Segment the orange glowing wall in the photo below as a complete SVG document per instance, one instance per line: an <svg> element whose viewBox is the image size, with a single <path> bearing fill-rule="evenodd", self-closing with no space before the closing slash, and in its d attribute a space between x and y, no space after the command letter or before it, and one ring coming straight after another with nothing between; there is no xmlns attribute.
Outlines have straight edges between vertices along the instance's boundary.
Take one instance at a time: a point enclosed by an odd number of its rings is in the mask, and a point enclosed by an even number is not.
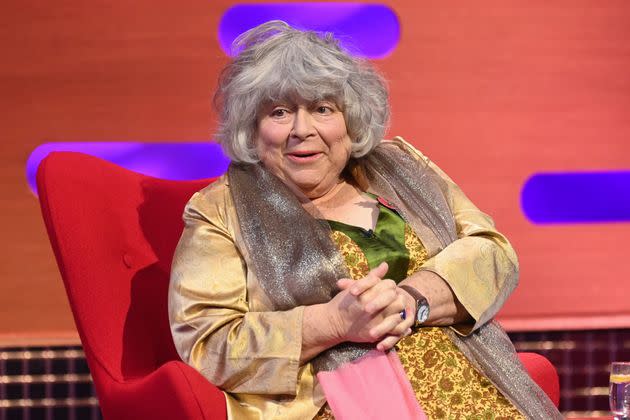
<svg viewBox="0 0 630 420"><path fill-rule="evenodd" d="M541 171L624 169L630 168L630 3L623 1L567 0L554 2L534 1L447 1L384 0L399 16L402 36L397 48L388 58L375 62L390 82L393 112L390 135L403 135L447 171L482 209L493 215L500 229L513 241L521 259L521 285L501 313L501 321L510 329L630 327L628 223L540 226L529 223L519 208L520 187L531 174ZM226 0L175 2L143 0L124 2L62 0L52 3L23 0L3 5L4 26L0 27L2 144L1 165L2 187L0 299L0 343L75 336L73 322L35 198L29 191L24 174L26 158L39 143L51 141L202 141L209 138L215 124L209 101L219 69L228 60L218 46L216 29L223 12L234 3Z"/></svg>

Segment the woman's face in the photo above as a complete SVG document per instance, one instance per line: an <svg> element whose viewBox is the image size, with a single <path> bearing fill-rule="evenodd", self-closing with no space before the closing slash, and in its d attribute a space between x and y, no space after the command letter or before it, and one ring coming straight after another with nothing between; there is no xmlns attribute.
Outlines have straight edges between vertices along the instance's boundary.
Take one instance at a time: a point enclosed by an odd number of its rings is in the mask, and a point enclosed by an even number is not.
<svg viewBox="0 0 630 420"><path fill-rule="evenodd" d="M334 102L325 100L312 103L300 100L269 104L263 108L258 118L257 132L255 141L258 155L263 164L291 188L297 188L311 199L322 197L340 182L340 175L349 160L351 149L351 144L343 114Z"/></svg>

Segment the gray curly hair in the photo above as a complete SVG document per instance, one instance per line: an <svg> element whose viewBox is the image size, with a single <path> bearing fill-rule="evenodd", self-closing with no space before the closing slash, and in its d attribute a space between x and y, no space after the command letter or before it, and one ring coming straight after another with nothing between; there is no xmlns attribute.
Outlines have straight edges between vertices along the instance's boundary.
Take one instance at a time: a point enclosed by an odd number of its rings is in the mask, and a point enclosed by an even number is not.
<svg viewBox="0 0 630 420"><path fill-rule="evenodd" d="M390 111L387 88L384 80L367 61L353 57L341 49L338 42L330 32L322 35L315 32L298 30L281 21L269 21L244 33L233 42L233 49L239 54L223 69L214 99L219 115L220 122L216 138L225 152L233 161L252 163L259 162L254 142L257 128L257 117L262 107L270 102L286 100L296 96L308 101L333 100L342 110L352 144L351 156L357 158L365 155L380 143L389 120Z"/></svg>

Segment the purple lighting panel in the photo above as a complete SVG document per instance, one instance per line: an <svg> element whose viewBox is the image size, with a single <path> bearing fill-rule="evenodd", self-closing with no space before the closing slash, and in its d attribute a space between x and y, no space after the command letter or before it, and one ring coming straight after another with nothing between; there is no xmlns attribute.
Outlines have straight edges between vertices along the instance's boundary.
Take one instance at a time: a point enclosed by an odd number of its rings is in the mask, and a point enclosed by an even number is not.
<svg viewBox="0 0 630 420"><path fill-rule="evenodd" d="M521 195L521 205L524 213L529 220L538 224L563 223L595 223L630 222L630 171L600 171L598 172L574 172L540 173L535 174L528 179L523 187Z"/></svg>
<svg viewBox="0 0 630 420"><path fill-rule="evenodd" d="M378 4L344 3L296 3L242 4L231 7L224 14L219 25L218 34L221 47L226 54L232 55L231 45L234 39L247 30L271 20L282 20L297 28L313 30L319 32L333 32L349 52L358 56L376 59L384 58L396 48L400 37L400 26L396 14L387 6Z"/></svg>
<svg viewBox="0 0 630 420"><path fill-rule="evenodd" d="M106 160L130 170L154 177L173 180L185 180L209 178L221 175L227 170L229 160L223 153L218 144L208 142L186 143L92 142L60 142L56 143L46 143L39 146L32 152L27 161L26 174L29 187L37 195L36 178L37 169L42 159L52 151L69 151L86 153Z"/></svg>

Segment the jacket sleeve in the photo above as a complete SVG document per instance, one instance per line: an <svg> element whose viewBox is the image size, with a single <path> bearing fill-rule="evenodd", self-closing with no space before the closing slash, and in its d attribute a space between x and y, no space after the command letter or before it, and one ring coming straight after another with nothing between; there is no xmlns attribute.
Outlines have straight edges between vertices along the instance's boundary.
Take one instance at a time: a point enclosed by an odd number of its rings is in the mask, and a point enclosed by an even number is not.
<svg viewBox="0 0 630 420"><path fill-rule="evenodd" d="M421 269L435 272L448 283L457 298L474 320L474 323L454 326L455 331L463 335L467 335L492 319L518 284L518 262L516 254L506 237L496 230L493 220L474 205L461 190L441 169L415 148L400 138L396 138L412 154L425 161L429 166L442 180L441 187L456 222L457 239L425 262Z"/></svg>
<svg viewBox="0 0 630 420"><path fill-rule="evenodd" d="M301 350L303 306L287 311L250 312L247 297L247 267L228 226L231 222L226 210L229 191L224 186L209 194L196 193L187 204L183 217L185 226L173 260L169 293L169 318L175 346L181 358L202 373L208 380L228 392L262 394L295 394L298 380L299 362Z"/></svg>

